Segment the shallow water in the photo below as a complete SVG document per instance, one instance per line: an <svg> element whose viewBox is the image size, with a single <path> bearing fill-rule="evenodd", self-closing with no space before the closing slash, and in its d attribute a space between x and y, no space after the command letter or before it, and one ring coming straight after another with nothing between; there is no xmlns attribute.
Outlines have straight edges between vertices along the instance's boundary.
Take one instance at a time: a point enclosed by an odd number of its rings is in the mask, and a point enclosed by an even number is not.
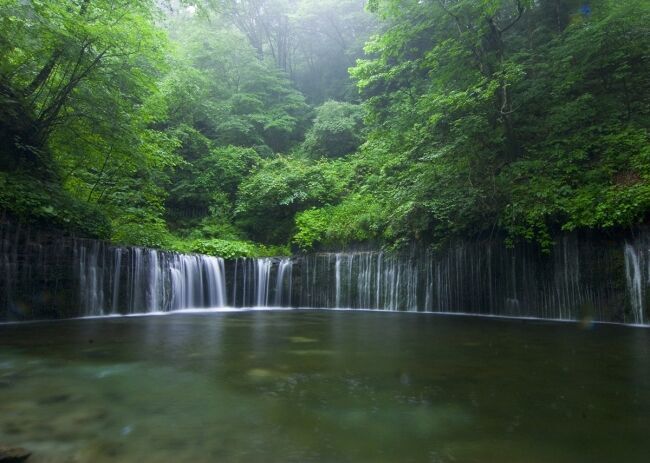
<svg viewBox="0 0 650 463"><path fill-rule="evenodd" d="M570 324L416 314L310 310L191 314L67 321L0 326L0 443L24 446L35 452L32 462L361 462L504 463L647 462L650 451L650 329L599 325L587 331Z"/></svg>

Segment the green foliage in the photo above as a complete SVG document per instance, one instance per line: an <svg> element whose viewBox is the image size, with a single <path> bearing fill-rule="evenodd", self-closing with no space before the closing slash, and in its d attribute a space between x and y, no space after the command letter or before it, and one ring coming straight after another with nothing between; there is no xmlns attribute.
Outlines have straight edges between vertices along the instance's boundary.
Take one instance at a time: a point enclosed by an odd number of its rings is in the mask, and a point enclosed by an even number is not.
<svg viewBox="0 0 650 463"><path fill-rule="evenodd" d="M449 2L379 0L368 5L387 20L386 30L368 43L366 49L374 58L358 61L352 72L364 96L370 132L364 155L375 165L373 176L358 187L358 191L370 191L384 205L376 223L388 242L420 240L437 244L452 238L504 232L511 243L519 239L533 240L548 248L555 233L565 230L630 226L646 219L649 211L647 167L650 79L650 62L644 52L650 45L647 32L650 7L635 1L591 2L592 15L580 14L580 1L509 2L503 1L476 2L468 0Z"/></svg>
<svg viewBox="0 0 650 463"><path fill-rule="evenodd" d="M224 30L229 25L234 27L242 34L238 38L254 49L257 59L269 63L289 75L295 85L312 104L319 104L329 99L349 101L358 99L354 86L348 75L348 69L354 62L355 58L362 55L364 42L377 27L377 22L364 8L366 0L201 0L196 3L214 20L224 22L220 25Z"/></svg>
<svg viewBox="0 0 650 463"><path fill-rule="evenodd" d="M214 239L210 240L199 240L192 242L188 250L193 252L221 257L227 259L232 259L242 257L263 257L286 256L291 254L288 247L278 246L267 246L246 241L238 241Z"/></svg>
<svg viewBox="0 0 650 463"><path fill-rule="evenodd" d="M161 204L152 192L161 193L155 186L155 169L174 163L175 140L148 127L153 117L144 104L155 92L155 80L164 67L165 35L154 25L155 11L152 1L117 2L100 0L28 2L6 0L0 4L0 16L8 27L0 31L2 105L0 109L0 136L7 141L0 149L0 170L11 172L13 195L18 202L13 207L39 216L39 209L32 203L43 202L55 222L67 222L90 235L107 237L111 234L105 218L116 222L118 237L121 223L134 207L149 209L149 203ZM30 203L22 206L18 198L34 184L36 177L44 180L38 195L28 195ZM30 169L32 180L18 172Z"/></svg>
<svg viewBox="0 0 650 463"><path fill-rule="evenodd" d="M230 145L254 147L260 151L287 151L300 142L304 134L310 110L301 94L291 87L289 79L275 67L260 61L255 51L240 34L230 30L216 30L211 25L195 20L183 26L192 29L192 33L184 35L180 43L180 53L185 59L179 61L180 66L168 78L167 90L170 96L170 112L175 115L173 123L181 122L194 127L217 145L225 146Z"/></svg>
<svg viewBox="0 0 650 463"><path fill-rule="evenodd" d="M600 5L599 14L589 21L574 21L560 36L540 50L541 59L527 64L539 78L523 85L521 91L526 95L530 116L521 119L523 137L530 141L527 155L503 170L502 179L509 200L501 220L511 236L541 241L547 247L554 229L564 229L627 227L645 220L650 206L648 202L648 161L650 106L638 96L650 93L650 80L647 76L650 65L642 50L650 45L644 24L650 17L650 9L631 2L621 2L618 6Z"/></svg>
<svg viewBox="0 0 650 463"><path fill-rule="evenodd" d="M503 224L512 236L520 236L528 240L538 240L546 247L550 246L552 226L559 225L564 230L608 228L635 225L645 218L650 207L649 158L650 138L645 130L614 126L613 133L591 136L589 143L583 139L577 139L574 146L566 142L566 150L556 151L554 155L513 163L502 176L511 195L503 215Z"/></svg>
<svg viewBox="0 0 650 463"><path fill-rule="evenodd" d="M313 208L296 214L296 232L293 237L293 242L299 246L303 251L308 251L317 246L344 246L351 243L359 243L378 240L381 236L381 231L377 227L383 214L380 203L374 197L354 194L345 198L340 204L318 208Z"/></svg>
<svg viewBox="0 0 650 463"><path fill-rule="evenodd" d="M232 146L213 148L208 148L210 150L192 163L188 162L176 168L174 174L169 196L166 201L168 218L180 217L174 221L183 221L188 219L188 212L196 211L193 217L219 216L228 220L232 219L234 203L239 185L262 160L253 149Z"/></svg>
<svg viewBox="0 0 650 463"><path fill-rule="evenodd" d="M104 239L110 238L111 232L111 226L109 221L102 211L97 207L78 200L62 190L58 184L35 179L31 176L23 173L16 173L8 174L0 171L0 211L7 212L12 216L22 221L31 222L46 228L54 227L73 234Z"/></svg>
<svg viewBox="0 0 650 463"><path fill-rule="evenodd" d="M163 35L154 26L153 3L148 0L121 2L101 0L71 2L63 1L7 1L0 3L0 15L8 27L0 32L0 53L2 57L0 84L5 102L0 113L5 127L2 136L10 141L0 153L0 159L5 167L28 165L56 170L50 156L67 156L69 152L104 152L110 148L116 158L138 141L140 124L133 120L131 113L154 88L154 75L159 71L162 61L161 49L166 43ZM16 120L16 111L27 120L25 125Z"/></svg>
<svg viewBox="0 0 650 463"><path fill-rule="evenodd" d="M118 242L232 257L288 253L287 242L306 249L370 241L396 247L415 241L438 245L457 238L502 235L510 242L533 240L548 250L559 231L629 227L647 220L650 207L650 33L650 7L647 2L594 0L587 15L580 0L374 0L367 5L383 22L350 72L360 93L353 96L347 72L376 23L363 9L363 1L207 0L199 3L201 15L160 13L165 2L109 0L41 1L1 0L0 5L0 201L0 209L16 217ZM324 103L313 109L305 102Z"/></svg>
<svg viewBox="0 0 650 463"><path fill-rule="evenodd" d="M311 103L318 104L331 99L339 101L358 101L358 94L354 85L349 76L348 68L354 64L355 58L363 56L363 45L378 27L378 22L364 8L365 0L300 0L295 12L289 16L297 46L293 67L293 80Z"/></svg>
<svg viewBox="0 0 650 463"><path fill-rule="evenodd" d="M129 215L117 221L113 224L113 233L111 240L118 244L139 246L157 248L167 248L170 241L170 234L164 221L157 217L148 216L142 217L137 211L134 215Z"/></svg>
<svg viewBox="0 0 650 463"><path fill-rule="evenodd" d="M312 157L339 157L355 152L362 142L363 127L361 106L333 101L328 101L316 109L316 117L312 126L308 132L302 149Z"/></svg>
<svg viewBox="0 0 650 463"><path fill-rule="evenodd" d="M273 243L286 242L291 235L293 228L293 217L298 212L309 208L337 202L345 192L352 174L347 164L341 161L324 161L312 162L293 157L279 156L277 158L265 161L257 171L243 182L239 191L236 215L238 221L251 237L258 239L265 239Z"/></svg>
<svg viewBox="0 0 650 463"><path fill-rule="evenodd" d="M164 78L160 106L166 107L166 115L155 124L179 142L178 154L184 158L182 162L168 170L166 217L171 227L180 234L196 236L192 229L205 230L205 220L230 229L227 233L240 239L243 234L232 227L235 205L240 184L257 168L263 157L272 156L273 152L287 150L301 142L310 112L302 95L292 88L287 77L272 66L259 60L254 50L238 32L226 28L218 30L198 18L179 20L171 29L182 28L185 32L178 40L179 52L175 69ZM207 231L200 236L208 239L227 238Z"/></svg>

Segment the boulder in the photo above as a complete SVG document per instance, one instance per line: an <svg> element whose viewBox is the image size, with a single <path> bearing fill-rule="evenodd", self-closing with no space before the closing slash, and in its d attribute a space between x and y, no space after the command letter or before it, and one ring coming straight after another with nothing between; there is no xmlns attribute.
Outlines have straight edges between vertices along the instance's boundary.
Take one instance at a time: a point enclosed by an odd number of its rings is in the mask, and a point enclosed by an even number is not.
<svg viewBox="0 0 650 463"><path fill-rule="evenodd" d="M25 449L16 447L12 447L4 446L0 445L0 463L18 463L26 461L31 455L32 453Z"/></svg>

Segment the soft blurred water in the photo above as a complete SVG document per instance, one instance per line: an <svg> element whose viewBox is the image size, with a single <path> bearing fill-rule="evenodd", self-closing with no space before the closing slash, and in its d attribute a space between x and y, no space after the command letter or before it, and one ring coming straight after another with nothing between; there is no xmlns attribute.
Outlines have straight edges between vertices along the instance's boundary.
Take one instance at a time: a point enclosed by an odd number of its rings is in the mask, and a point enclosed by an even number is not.
<svg viewBox="0 0 650 463"><path fill-rule="evenodd" d="M587 331L572 324L417 314L310 310L196 314L80 320L0 326L0 444L20 445L35 451L33 462L400 462L553 463L598 462L647 462L650 454L650 329L598 325Z"/></svg>

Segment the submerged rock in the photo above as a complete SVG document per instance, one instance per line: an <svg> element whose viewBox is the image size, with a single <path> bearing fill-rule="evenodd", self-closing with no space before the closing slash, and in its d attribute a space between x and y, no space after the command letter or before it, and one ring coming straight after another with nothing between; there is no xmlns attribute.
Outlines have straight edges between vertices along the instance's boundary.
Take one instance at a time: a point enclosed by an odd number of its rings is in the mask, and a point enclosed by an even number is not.
<svg viewBox="0 0 650 463"><path fill-rule="evenodd" d="M318 342L318 340L313 338L306 337L300 336L294 336L287 338L293 343L311 343Z"/></svg>
<svg viewBox="0 0 650 463"><path fill-rule="evenodd" d="M109 414L108 411L100 408L94 409L77 409L61 415L51 421L51 423L55 429L62 430L69 430L76 433L79 427L86 427L92 424L104 421L108 418Z"/></svg>
<svg viewBox="0 0 650 463"><path fill-rule="evenodd" d="M31 453L25 449L16 447L9 447L0 445L0 463L18 463L26 461L31 455Z"/></svg>
<svg viewBox="0 0 650 463"><path fill-rule="evenodd" d="M68 401L73 397L69 394L62 393L64 394L56 394L41 398L36 402L40 405L51 405Z"/></svg>
<svg viewBox="0 0 650 463"><path fill-rule="evenodd" d="M84 462L102 463L106 462L123 461L118 457L123 456L124 448L122 444L115 441L107 440L102 440L104 439L91 442L84 448L79 451L75 456L75 461Z"/></svg>
<svg viewBox="0 0 650 463"><path fill-rule="evenodd" d="M278 375L277 374L271 370L260 368L254 368L249 370L248 370L247 374L250 378L255 379L263 379L270 378Z"/></svg>

